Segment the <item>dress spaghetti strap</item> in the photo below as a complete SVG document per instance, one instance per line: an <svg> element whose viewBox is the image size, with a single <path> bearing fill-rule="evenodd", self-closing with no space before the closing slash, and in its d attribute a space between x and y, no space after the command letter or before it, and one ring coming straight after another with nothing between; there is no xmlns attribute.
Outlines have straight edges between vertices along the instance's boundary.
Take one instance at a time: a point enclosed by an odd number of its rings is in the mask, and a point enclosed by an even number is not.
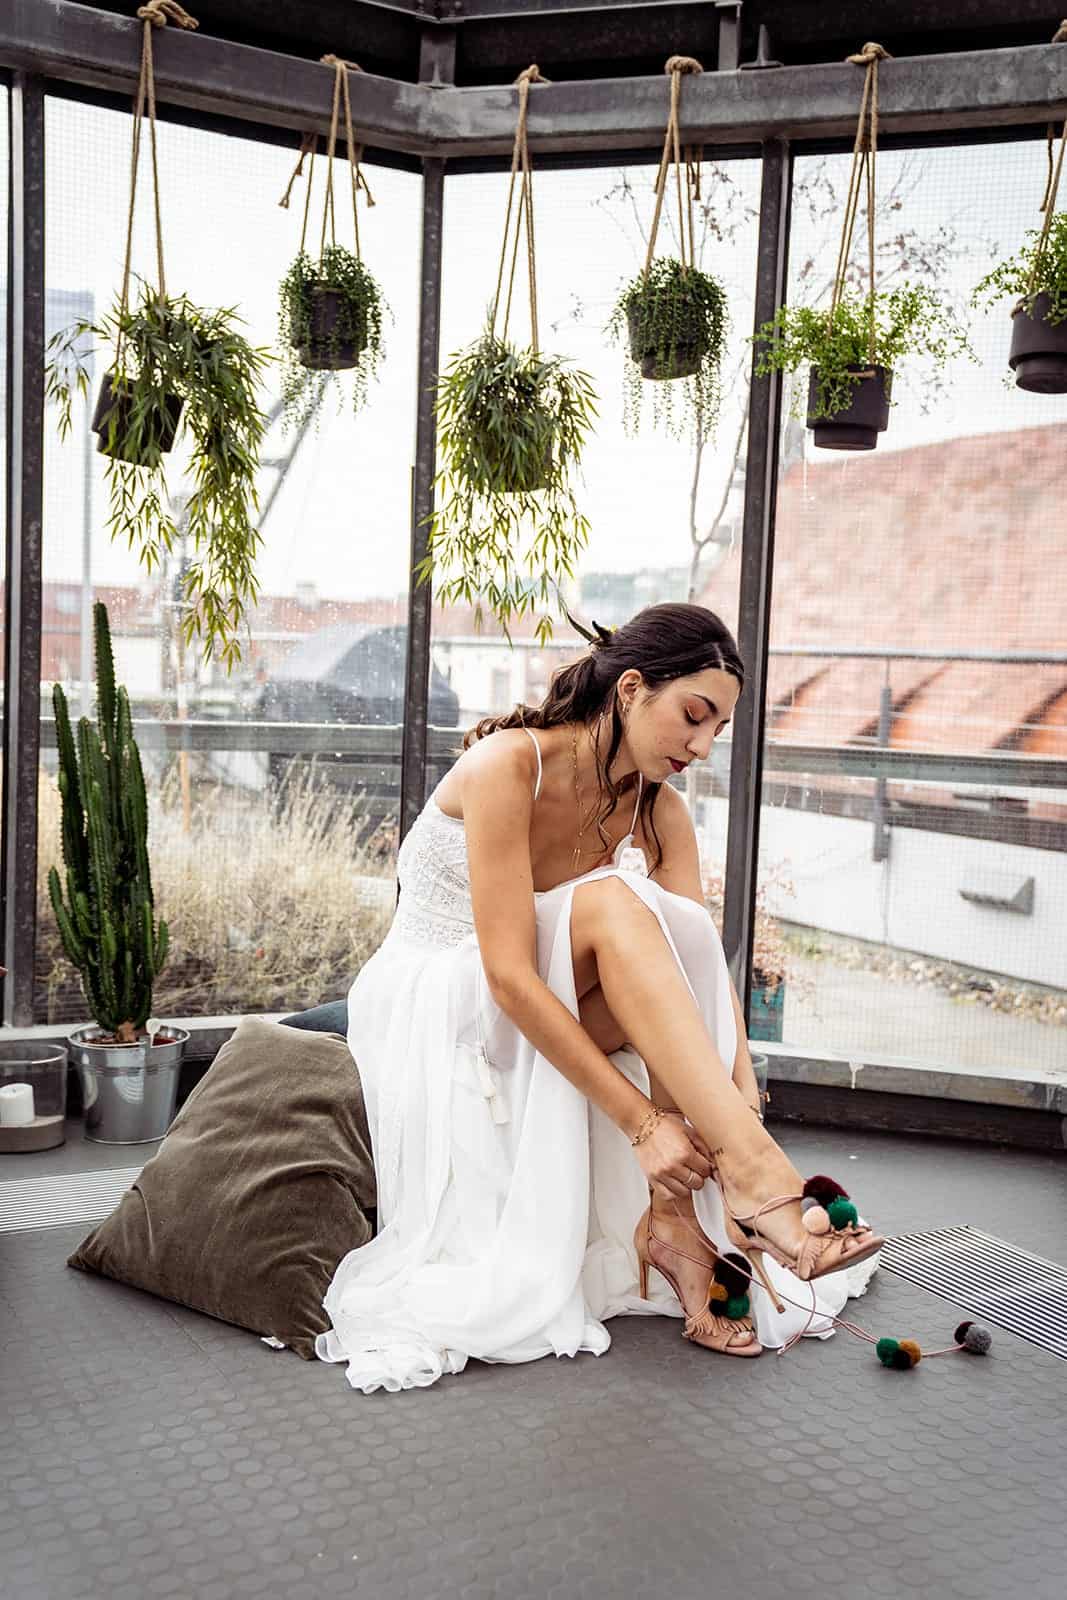
<svg viewBox="0 0 1067 1600"><path fill-rule="evenodd" d="M542 756L538 740L532 730L528 728L522 729L530 737L535 749L537 760L537 778L533 797L534 801L538 799L542 783L543 769Z"/></svg>
<svg viewBox="0 0 1067 1600"><path fill-rule="evenodd" d="M631 835L635 832L639 813L643 789L643 775L639 773L638 778L637 794L635 804L630 833Z"/></svg>

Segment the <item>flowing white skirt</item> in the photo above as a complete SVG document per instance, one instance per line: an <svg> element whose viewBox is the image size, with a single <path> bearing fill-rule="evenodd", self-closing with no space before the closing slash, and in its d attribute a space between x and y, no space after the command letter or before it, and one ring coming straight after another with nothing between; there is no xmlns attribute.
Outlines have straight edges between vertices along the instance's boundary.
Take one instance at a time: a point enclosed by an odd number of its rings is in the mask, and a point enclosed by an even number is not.
<svg viewBox="0 0 1067 1600"><path fill-rule="evenodd" d="M316 1351L323 1361L346 1363L348 1383L364 1393L429 1385L445 1373L459 1373L471 1357L490 1362L522 1362L548 1355L602 1354L611 1342L603 1322L619 1314L684 1314L668 1285L653 1270L647 1300L640 1298L633 1230L648 1201L647 1187L627 1138L541 1055L489 998L474 934L456 946L413 945L390 936L357 976L349 994L349 1043L362 1078L377 1174L380 1230L374 1240L344 1257L323 1300L333 1327L318 1338ZM736 1031L722 946L707 910L638 874L607 866L535 897L539 974L576 1017L578 1013L570 940L571 901L577 885L617 873L656 914L725 1064L734 1062ZM776 1313L765 1291L753 1285L753 1314L761 1343L779 1348L810 1321L809 1336L828 1338L833 1331L826 1319L866 1286L872 1262L805 1284L764 1258L775 1285L803 1308ZM717 1188L709 1182L694 1196L700 1226L717 1249L730 1250ZM626 1049L612 1057L617 1067L647 1092L647 1073L640 1057Z"/></svg>

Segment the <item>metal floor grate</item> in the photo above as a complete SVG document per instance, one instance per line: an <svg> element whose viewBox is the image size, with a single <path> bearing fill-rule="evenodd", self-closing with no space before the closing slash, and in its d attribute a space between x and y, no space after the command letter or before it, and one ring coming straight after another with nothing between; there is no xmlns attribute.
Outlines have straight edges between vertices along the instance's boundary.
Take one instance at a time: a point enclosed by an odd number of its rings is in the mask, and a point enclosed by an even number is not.
<svg viewBox="0 0 1067 1600"><path fill-rule="evenodd" d="M79 1222L96 1222L106 1217L136 1180L143 1168L143 1163L135 1166L9 1181L0 1184L0 1233L30 1230Z"/></svg>
<svg viewBox="0 0 1067 1600"><path fill-rule="evenodd" d="M973 1317L985 1319L1063 1359L1067 1359L1067 1269L975 1228L957 1227L890 1239L880 1253L883 1268L965 1308Z"/></svg>

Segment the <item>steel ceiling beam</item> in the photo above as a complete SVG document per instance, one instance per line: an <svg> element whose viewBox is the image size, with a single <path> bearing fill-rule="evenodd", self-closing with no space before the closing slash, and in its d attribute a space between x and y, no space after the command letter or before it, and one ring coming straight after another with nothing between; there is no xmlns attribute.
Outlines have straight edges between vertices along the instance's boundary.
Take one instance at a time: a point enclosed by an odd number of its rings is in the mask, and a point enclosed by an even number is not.
<svg viewBox="0 0 1067 1600"><path fill-rule="evenodd" d="M1067 48L1036 44L1025 48L903 58L885 63L880 72L880 123L885 135L974 130L1041 122L1067 115ZM171 105L297 130L328 126L327 70L312 61L167 28L155 40L157 95ZM853 132L860 96L860 73L850 65L789 67L760 73L708 72L687 82L684 106L687 138L704 144L843 138ZM512 148L516 99L513 88L411 84L360 73L351 84L357 137L381 147L434 158L507 155ZM0 14L0 63L109 92L133 93L139 57L137 23L64 0L12 0ZM666 79L661 76L575 81L536 88L531 97L529 131L535 153L652 149L662 137L667 101Z"/></svg>

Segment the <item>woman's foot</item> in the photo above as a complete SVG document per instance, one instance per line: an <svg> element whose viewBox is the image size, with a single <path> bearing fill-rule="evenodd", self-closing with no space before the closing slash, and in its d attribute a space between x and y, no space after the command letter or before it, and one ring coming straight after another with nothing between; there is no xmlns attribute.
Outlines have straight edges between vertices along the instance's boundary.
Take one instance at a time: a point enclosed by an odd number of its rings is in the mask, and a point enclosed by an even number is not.
<svg viewBox="0 0 1067 1600"><path fill-rule="evenodd" d="M713 1175L722 1195L728 1235L751 1258L759 1276L763 1278L759 1257L762 1249L804 1282L840 1270L875 1253L886 1241L858 1221L854 1206L847 1206L852 1219L839 1226L834 1220L835 1212L820 1206L805 1218L802 1200L807 1190L799 1174L772 1139L765 1135L765 1148L757 1153L716 1151ZM844 1191L828 1179L810 1181L826 1184L847 1201ZM772 1287L764 1283L777 1302Z"/></svg>
<svg viewBox="0 0 1067 1600"><path fill-rule="evenodd" d="M710 1299L718 1256L699 1228L690 1202L687 1213L684 1201L678 1201L665 1211L654 1205L640 1219L634 1240L641 1266L641 1296L647 1299L649 1267L655 1268L673 1289L685 1312L684 1337L710 1350L732 1356L753 1357L763 1353L749 1317L732 1318L716 1313L711 1307L719 1302Z"/></svg>

